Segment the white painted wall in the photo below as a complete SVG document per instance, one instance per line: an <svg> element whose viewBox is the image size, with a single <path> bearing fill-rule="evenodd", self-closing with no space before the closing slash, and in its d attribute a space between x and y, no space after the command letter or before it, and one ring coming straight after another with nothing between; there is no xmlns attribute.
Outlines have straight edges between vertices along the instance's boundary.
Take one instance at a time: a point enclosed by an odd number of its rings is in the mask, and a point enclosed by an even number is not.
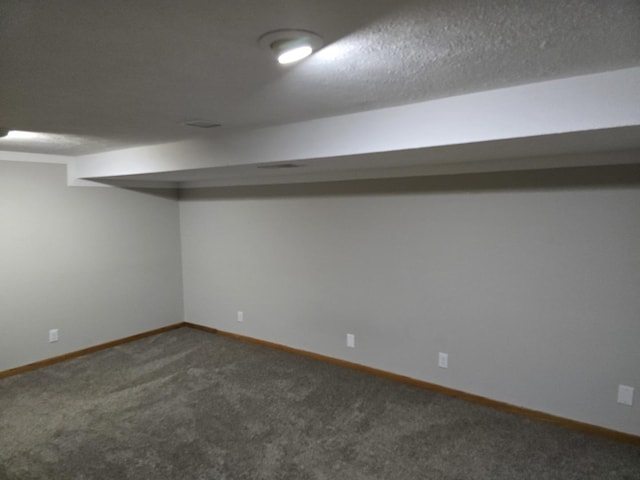
<svg viewBox="0 0 640 480"><path fill-rule="evenodd" d="M176 199L112 188L67 188L65 165L0 161L0 371L182 321L182 294L178 205ZM48 330L59 328L59 343L48 343Z"/></svg>
<svg viewBox="0 0 640 480"><path fill-rule="evenodd" d="M545 173L500 173L399 180L183 191L178 225L178 203L172 198L111 188L67 188L63 165L0 161L0 371L183 320L180 239L181 231L185 298L185 320L337 357L534 409L638 435L640 431L640 214L640 168L632 166ZM617 384L636 386L636 404L630 408L615 403ZM437 368L438 351L449 352L449 369ZM47 343L48 329L60 328L60 343ZM355 333L357 349L345 348L345 333ZM245 322L236 322L236 311L243 310ZM624 179L634 177L636 185L624 186Z"/></svg>
<svg viewBox="0 0 640 480"><path fill-rule="evenodd" d="M640 187L600 184L600 169L587 173L551 174L492 174L412 180L184 191L180 201L186 320L367 365L533 409L630 433L640 435ZM632 408L616 404L617 384L636 386L636 403ZM439 351L449 353L449 369L437 368ZM345 348L345 333L355 333L357 349ZM244 311L244 323L236 322L236 311Z"/></svg>

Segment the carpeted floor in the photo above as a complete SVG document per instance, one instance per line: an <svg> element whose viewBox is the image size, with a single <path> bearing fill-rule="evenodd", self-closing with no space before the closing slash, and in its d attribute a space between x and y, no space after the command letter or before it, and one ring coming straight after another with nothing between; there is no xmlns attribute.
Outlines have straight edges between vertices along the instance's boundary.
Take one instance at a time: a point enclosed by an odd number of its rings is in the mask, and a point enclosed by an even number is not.
<svg viewBox="0 0 640 480"><path fill-rule="evenodd" d="M265 479L307 480L422 479L537 479L640 479L640 447L568 430L303 357L191 329L183 328L21 375L0 380L0 480L214 479L218 480Z"/></svg>

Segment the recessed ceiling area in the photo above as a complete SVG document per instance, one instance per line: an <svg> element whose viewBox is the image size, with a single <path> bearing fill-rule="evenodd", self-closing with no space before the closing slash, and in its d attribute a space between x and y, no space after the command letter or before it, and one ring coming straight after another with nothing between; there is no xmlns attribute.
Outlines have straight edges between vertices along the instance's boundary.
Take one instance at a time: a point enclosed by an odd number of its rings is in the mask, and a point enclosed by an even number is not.
<svg viewBox="0 0 640 480"><path fill-rule="evenodd" d="M311 150L334 137L327 131L316 137L307 131L306 123L335 117L337 126L351 115L394 108L432 109L442 99L471 98L467 108L452 100L447 110L425 120L421 128L427 133L471 115L480 132L484 119L503 107L487 103L479 105L469 95L603 73L598 95L614 95L621 88L640 90L636 69L640 64L640 3L636 0L543 0L536 2L493 0L478 2L371 0L279 0L265 4L256 0L121 1L100 4L84 1L40 2L33 0L4 0L0 8L0 127L42 133L49 141L0 139L0 151L67 156L74 165L69 178L119 177L170 172L180 182L180 171L192 170L188 181L216 181L219 166L227 169L257 163L304 161L303 155L289 156L286 138L301 138ZM300 63L282 66L258 44L260 35L283 27L318 32L325 47ZM609 119L588 128L566 119L544 133L548 135L639 126L637 100L626 100L621 108L614 98L615 112L603 112ZM407 142L390 148L371 146L354 164L356 169L387 168L365 160L375 152L432 149L438 142ZM513 139L518 135L473 135L439 142L443 147ZM104 168L109 159L137 154L146 167L139 170ZM263 159L242 157L238 137L269 152L281 149L282 155L268 155ZM593 90L565 89L566 111L587 101ZM344 143L329 156L319 151L313 163L363 152ZM157 145L174 145L175 161L153 156ZM512 104L537 102L528 90L521 90L521 100L507 93ZM184 124L195 119L222 125L217 128L187 128ZM347 163L325 161L323 169L348 170ZM514 110L504 124L537 121L519 116ZM184 154L196 150L198 159L185 166L182 162ZM640 144L626 140L613 150L640 148ZM595 119L603 111L594 104L594 110L579 113ZM601 135L602 144L592 145L594 153L610 149ZM630 71L618 86L615 71ZM533 132L529 135L542 141L540 149L546 151L543 135ZM571 150L565 145L550 153L564 154ZM269 169L260 169L258 176L275 176ZM427 163L445 162L429 153ZM382 134L378 131L368 139L374 145ZM399 117L387 117L391 131ZM190 179L194 170L207 177ZM474 161L471 154L459 161ZM350 137L359 143L365 136ZM286 128L291 137L279 134ZM554 109L564 108L557 100Z"/></svg>

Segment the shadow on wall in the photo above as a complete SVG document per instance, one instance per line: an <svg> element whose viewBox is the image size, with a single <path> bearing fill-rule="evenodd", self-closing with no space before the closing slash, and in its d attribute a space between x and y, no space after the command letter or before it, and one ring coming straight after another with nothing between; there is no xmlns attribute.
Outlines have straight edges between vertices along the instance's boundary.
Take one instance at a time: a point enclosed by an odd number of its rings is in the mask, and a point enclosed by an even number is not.
<svg viewBox="0 0 640 480"><path fill-rule="evenodd" d="M179 196L182 201L214 199L303 197L389 195L424 193L470 192L520 190L540 190L596 188L620 188L640 185L640 164L624 165L553 169L453 175L348 181L274 185L196 188L180 190Z"/></svg>
<svg viewBox="0 0 640 480"><path fill-rule="evenodd" d="M175 188L152 188L130 187L125 187L114 184L104 181L103 183L110 186L124 190L133 191L142 194L172 200L178 200L178 190Z"/></svg>

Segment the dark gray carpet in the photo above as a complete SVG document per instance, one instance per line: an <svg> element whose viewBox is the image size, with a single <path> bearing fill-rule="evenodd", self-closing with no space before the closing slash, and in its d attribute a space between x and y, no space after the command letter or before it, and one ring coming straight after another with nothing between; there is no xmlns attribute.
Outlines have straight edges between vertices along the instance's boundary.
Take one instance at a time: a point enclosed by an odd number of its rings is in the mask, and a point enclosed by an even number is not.
<svg viewBox="0 0 640 480"><path fill-rule="evenodd" d="M270 479L313 480L492 479L640 479L640 447L597 437L531 420L329 364L187 328L184 328L0 381L0 479L20 480L149 479Z"/></svg>

